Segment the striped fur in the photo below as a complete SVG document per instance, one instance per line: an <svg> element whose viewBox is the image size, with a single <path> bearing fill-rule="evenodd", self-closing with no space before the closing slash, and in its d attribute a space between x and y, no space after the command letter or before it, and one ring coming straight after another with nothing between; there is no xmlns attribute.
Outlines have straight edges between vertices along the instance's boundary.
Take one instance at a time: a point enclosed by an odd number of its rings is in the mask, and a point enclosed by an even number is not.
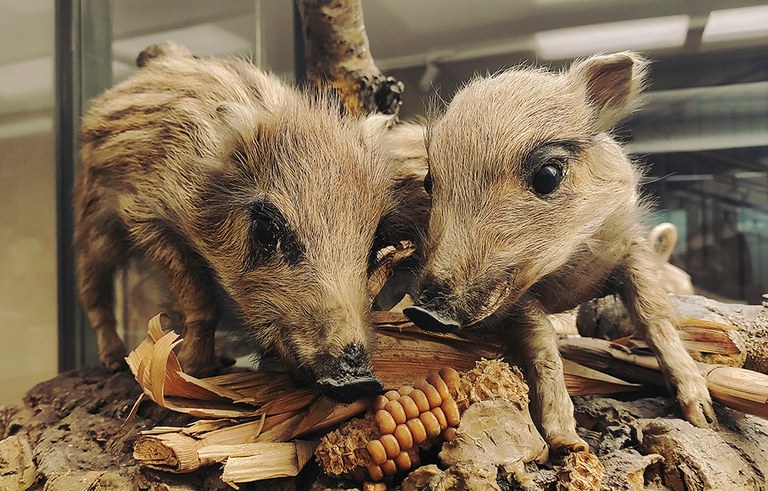
<svg viewBox="0 0 768 491"><path fill-rule="evenodd" d="M390 178L376 139L386 128L371 129L365 120L341 116L335 102L305 95L240 59L198 59L174 44L173 49L144 52L139 72L94 100L82 123L82 174L75 190L76 244L78 253L80 298L97 333L101 358L107 368L118 369L125 353L114 327L112 274L133 254L155 263L168 276L178 306L185 316L185 338L180 355L185 370L198 375L214 367L213 332L221 310L214 293L221 290L233 304L250 338L263 349L317 376L351 344L363 347L364 366L370 335L365 317L373 292L366 291L369 260L379 222L397 205L390 188ZM282 236L278 251L269 256L254 252L252 207L266 201L280 212L290 235Z"/></svg>

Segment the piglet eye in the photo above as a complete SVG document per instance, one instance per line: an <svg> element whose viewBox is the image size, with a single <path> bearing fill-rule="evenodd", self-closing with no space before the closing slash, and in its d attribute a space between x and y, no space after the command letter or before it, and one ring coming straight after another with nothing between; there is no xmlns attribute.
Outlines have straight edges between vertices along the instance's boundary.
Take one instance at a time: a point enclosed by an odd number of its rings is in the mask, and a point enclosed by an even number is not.
<svg viewBox="0 0 768 491"><path fill-rule="evenodd" d="M258 249L269 254L273 254L275 252L283 234L283 227L280 218L282 217L274 206L267 202L260 202L253 205L251 212L251 228L250 232L253 243Z"/></svg>
<svg viewBox="0 0 768 491"><path fill-rule="evenodd" d="M532 186L536 193L543 195L549 194L556 190L560 184L563 178L563 173L562 168L558 165L552 164L548 164L541 167L534 176L532 182Z"/></svg>
<svg viewBox="0 0 768 491"><path fill-rule="evenodd" d="M279 240L279 229L274 222L265 217L258 216L253 218L252 225L252 235L255 242L265 249L270 250L274 250Z"/></svg>
<svg viewBox="0 0 768 491"><path fill-rule="evenodd" d="M424 180L424 188L427 194L431 196L432 192L433 182L431 176L431 172L427 172L427 173Z"/></svg>

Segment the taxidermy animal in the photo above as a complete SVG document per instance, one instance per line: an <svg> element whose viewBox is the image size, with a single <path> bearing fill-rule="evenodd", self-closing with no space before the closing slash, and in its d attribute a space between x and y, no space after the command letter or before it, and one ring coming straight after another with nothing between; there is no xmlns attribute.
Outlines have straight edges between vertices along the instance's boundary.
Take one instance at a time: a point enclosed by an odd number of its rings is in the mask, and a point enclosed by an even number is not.
<svg viewBox="0 0 768 491"><path fill-rule="evenodd" d="M679 340L673 315L652 249L643 228L645 208L638 194L640 175L609 131L630 112L643 85L647 62L638 55L628 52L594 57L574 63L566 72L554 73L542 69L520 68L475 80L458 92L443 114L426 128L427 175L424 183L433 200L425 245L425 261L415 305L403 311L421 327L444 331L474 328L492 329L520 350L531 386L534 415L551 450L586 449L588 445L576 434L572 403L566 389L556 336L547 314L562 312L595 297L618 292L637 326L657 356L687 420L699 427L713 425L715 418L705 381Z"/></svg>
<svg viewBox="0 0 768 491"><path fill-rule="evenodd" d="M139 56L139 72L94 100L82 123L82 172L75 190L76 239L80 299L97 334L100 357L107 369L119 369L126 351L115 329L113 275L134 254L154 263L167 276L179 310L184 314L184 339L179 356L185 371L197 375L209 373L215 365L214 330L222 308L214 292L222 291L239 316L247 334L265 353L276 355L298 371L309 374L321 390L340 400L349 400L382 388L371 372L369 354L370 328L365 318L376 290L369 282L377 268L385 218L396 215L391 175L376 136L388 130L380 119L342 116L337 103L299 92L242 60L197 58L177 44L150 47Z"/></svg>

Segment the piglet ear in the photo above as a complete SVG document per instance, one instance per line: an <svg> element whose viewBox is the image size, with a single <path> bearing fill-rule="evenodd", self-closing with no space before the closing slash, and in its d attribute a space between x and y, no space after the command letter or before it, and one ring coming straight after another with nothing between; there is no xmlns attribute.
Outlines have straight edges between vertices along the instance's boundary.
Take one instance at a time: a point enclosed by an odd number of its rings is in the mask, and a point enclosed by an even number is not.
<svg viewBox="0 0 768 491"><path fill-rule="evenodd" d="M594 123L597 130L602 132L610 129L622 119L632 112L635 105L637 95L643 90L648 61L636 53L630 52L623 52L613 54L596 56L574 63L566 75L576 84L584 88L588 102L593 107L595 112Z"/></svg>

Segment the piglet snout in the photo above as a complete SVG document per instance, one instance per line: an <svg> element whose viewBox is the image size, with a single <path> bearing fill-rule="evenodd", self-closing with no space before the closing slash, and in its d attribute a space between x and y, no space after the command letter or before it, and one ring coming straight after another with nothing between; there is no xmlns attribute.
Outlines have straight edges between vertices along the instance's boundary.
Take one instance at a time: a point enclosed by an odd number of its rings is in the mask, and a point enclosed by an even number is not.
<svg viewBox="0 0 768 491"><path fill-rule="evenodd" d="M431 331L440 332L449 332L457 330L461 325L452 314L446 299L447 295L447 289L436 283L431 282L427 282L424 286L415 305L403 309L403 313L420 328Z"/></svg>
<svg viewBox="0 0 768 491"><path fill-rule="evenodd" d="M368 354L361 344L349 344L344 349L341 356L330 358L324 361L323 365L316 379L316 384L323 394L342 403L350 403L362 397L373 395L382 389L383 385L373 374Z"/></svg>
<svg viewBox="0 0 768 491"><path fill-rule="evenodd" d="M420 328L431 331L442 332L452 332L460 327L459 322L445 315L443 315L434 310L421 306L410 306L403 309L403 313Z"/></svg>

